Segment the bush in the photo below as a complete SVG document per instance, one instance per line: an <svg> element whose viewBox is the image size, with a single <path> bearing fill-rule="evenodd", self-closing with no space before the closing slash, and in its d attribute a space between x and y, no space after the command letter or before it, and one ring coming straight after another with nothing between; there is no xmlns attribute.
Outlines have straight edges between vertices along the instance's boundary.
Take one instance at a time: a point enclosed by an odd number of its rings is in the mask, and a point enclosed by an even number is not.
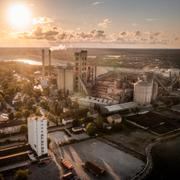
<svg viewBox="0 0 180 180"><path fill-rule="evenodd" d="M18 119L22 118L22 113L19 111L18 110L15 114L15 117Z"/></svg>
<svg viewBox="0 0 180 180"><path fill-rule="evenodd" d="M95 119L95 123L98 129L102 129L103 128L103 124L104 120L103 117L99 116Z"/></svg>
<svg viewBox="0 0 180 180"><path fill-rule="evenodd" d="M81 125L81 124L80 120L76 119L75 120L74 119L72 123L73 127L77 127Z"/></svg>
<svg viewBox="0 0 180 180"><path fill-rule="evenodd" d="M4 178L2 174L0 174L0 180L4 180Z"/></svg>
<svg viewBox="0 0 180 180"><path fill-rule="evenodd" d="M28 178L28 170L17 170L15 174L15 180L27 180Z"/></svg>
<svg viewBox="0 0 180 180"><path fill-rule="evenodd" d="M27 129L28 130L26 125L22 125L20 129L20 133L24 134L27 133Z"/></svg>

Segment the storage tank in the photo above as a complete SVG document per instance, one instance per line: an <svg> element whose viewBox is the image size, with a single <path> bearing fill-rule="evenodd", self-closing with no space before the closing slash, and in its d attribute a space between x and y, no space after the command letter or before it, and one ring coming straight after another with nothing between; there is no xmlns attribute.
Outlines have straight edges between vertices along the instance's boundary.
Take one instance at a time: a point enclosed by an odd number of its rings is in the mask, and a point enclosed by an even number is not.
<svg viewBox="0 0 180 180"><path fill-rule="evenodd" d="M153 84L152 82L142 81L143 80L139 81L136 84L135 82L134 89L134 102L136 102L138 104L144 106L142 105L147 105L151 103L153 91Z"/></svg>

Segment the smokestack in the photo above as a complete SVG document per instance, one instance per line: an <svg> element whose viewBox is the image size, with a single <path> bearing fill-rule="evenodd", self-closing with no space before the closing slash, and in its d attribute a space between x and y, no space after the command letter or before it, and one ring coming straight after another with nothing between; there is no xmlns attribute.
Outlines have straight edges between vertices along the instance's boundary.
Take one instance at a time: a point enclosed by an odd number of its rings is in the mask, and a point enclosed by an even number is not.
<svg viewBox="0 0 180 180"><path fill-rule="evenodd" d="M49 68L48 66L49 70L49 77L51 74L51 49L49 49Z"/></svg>
<svg viewBox="0 0 180 180"><path fill-rule="evenodd" d="M43 79L45 76L45 51L46 50L42 49L42 73Z"/></svg>
<svg viewBox="0 0 180 180"><path fill-rule="evenodd" d="M96 84L97 72L97 66L95 64L95 76L94 74L95 78L95 84Z"/></svg>

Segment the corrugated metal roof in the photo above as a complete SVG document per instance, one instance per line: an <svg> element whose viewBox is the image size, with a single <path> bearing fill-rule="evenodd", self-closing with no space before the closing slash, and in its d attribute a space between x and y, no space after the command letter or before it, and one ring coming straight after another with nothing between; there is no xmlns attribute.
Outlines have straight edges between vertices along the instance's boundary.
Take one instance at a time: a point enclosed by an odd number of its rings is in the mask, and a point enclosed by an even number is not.
<svg viewBox="0 0 180 180"><path fill-rule="evenodd" d="M113 112L129 109L134 108L138 106L135 102L129 102L127 103L119 104L108 106L103 107L109 112Z"/></svg>

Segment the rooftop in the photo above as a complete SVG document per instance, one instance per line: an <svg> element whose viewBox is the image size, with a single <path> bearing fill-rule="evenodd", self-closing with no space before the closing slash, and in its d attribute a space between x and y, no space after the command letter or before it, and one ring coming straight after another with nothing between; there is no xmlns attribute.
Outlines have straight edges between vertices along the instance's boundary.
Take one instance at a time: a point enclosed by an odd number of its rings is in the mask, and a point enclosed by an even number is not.
<svg viewBox="0 0 180 180"><path fill-rule="evenodd" d="M15 120L17 121L9 121L4 123L0 123L0 128L5 128L9 127L18 126L26 123L24 123L24 122L20 120Z"/></svg>
<svg viewBox="0 0 180 180"><path fill-rule="evenodd" d="M101 98L86 96L88 97L82 98L78 98L79 101L89 103L97 104L104 105L115 104L118 102L114 100L104 99L106 98Z"/></svg>
<svg viewBox="0 0 180 180"><path fill-rule="evenodd" d="M129 102L127 103L119 104L108 106L103 107L109 112L114 112L128 109L135 108L138 106L135 102Z"/></svg>

